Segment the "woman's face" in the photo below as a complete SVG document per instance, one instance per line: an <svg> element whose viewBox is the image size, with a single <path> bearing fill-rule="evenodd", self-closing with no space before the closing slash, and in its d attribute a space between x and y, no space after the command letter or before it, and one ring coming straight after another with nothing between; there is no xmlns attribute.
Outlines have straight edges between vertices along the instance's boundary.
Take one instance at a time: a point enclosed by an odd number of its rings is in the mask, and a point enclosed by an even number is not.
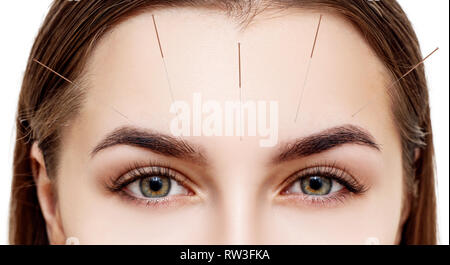
<svg viewBox="0 0 450 265"><path fill-rule="evenodd" d="M215 11L177 8L153 12L162 49L160 50L151 12L143 14L126 21L113 29L96 47L86 67L86 99L79 114L63 131L60 162L55 182L57 194L56 210L65 237L77 237L81 244L342 244L364 244L373 237L382 244L397 243L402 209L402 166L400 141L391 118L389 101L386 90L390 82L386 71L361 34L348 22L336 15L323 13L312 59L310 58L320 14L306 11L286 11L270 17L267 12L257 16L244 31L230 18ZM264 147L259 140L270 138L258 128L255 135L227 136L225 130L231 126L225 122L226 102L266 102L267 118L257 112L257 122L271 128L272 143ZM173 124L179 124L182 119L190 118L189 129L190 135L174 135ZM199 116L203 126L216 125L214 132L223 132L223 136L209 136L198 126ZM173 101L184 102L190 113L178 109L178 115L169 110ZM202 103L213 100L216 104L216 113L198 102L200 96ZM242 118L246 126L255 119Z"/></svg>

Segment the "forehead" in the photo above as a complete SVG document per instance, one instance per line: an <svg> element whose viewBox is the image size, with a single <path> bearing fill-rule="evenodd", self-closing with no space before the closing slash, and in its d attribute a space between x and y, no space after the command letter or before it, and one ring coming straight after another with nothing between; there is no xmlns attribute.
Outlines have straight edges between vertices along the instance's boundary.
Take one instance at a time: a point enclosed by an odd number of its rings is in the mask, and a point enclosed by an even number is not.
<svg viewBox="0 0 450 265"><path fill-rule="evenodd" d="M324 12L314 48L313 58L310 57L321 12L295 10L279 12L276 16L263 13L255 18L249 26L243 29L232 19L218 11L178 8L161 10L136 16L122 23L109 32L97 46L90 59L87 69L89 85L87 100L80 118L85 126L100 136L122 124L127 123L168 133L170 120L174 117L169 111L173 99L193 103L193 93L200 92L203 100L214 100L221 102L240 99L275 101L279 103L279 138L297 137L342 124L353 124L366 128L378 138L386 138L385 129L391 127L388 100L383 96L389 82L384 67L365 41L362 35L348 22L335 14ZM353 117L354 113L367 102L371 102L364 111ZM293 122L298 109L299 120ZM379 119L373 119L375 112Z"/></svg>

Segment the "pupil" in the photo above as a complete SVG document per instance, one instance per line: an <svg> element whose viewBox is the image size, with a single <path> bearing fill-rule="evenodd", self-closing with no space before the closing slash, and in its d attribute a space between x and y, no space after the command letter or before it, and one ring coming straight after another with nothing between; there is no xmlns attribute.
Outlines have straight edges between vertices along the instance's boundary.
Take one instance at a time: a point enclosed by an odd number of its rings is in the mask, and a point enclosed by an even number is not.
<svg viewBox="0 0 450 265"><path fill-rule="evenodd" d="M154 191L157 191L161 189L163 185L161 178L157 177L152 177L149 182L150 189Z"/></svg>
<svg viewBox="0 0 450 265"><path fill-rule="evenodd" d="M322 180L320 177L311 177L309 181L309 185L311 189L316 190L317 190L321 189L322 185L323 185Z"/></svg>

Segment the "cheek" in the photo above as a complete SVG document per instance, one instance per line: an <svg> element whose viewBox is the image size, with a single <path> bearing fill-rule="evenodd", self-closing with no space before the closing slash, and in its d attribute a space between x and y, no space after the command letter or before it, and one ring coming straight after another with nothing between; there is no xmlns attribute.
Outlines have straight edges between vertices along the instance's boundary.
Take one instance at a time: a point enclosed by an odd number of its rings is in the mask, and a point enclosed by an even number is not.
<svg viewBox="0 0 450 265"><path fill-rule="evenodd" d="M287 206L275 206L264 219L266 223L264 226L271 227L267 236L266 240L272 244L368 244L374 239L381 244L395 244L396 237L399 225L402 202L402 180L400 171L400 175L386 175L376 186L372 186L364 195L356 195L351 199L334 208L314 208Z"/></svg>
<svg viewBox="0 0 450 265"><path fill-rule="evenodd" d="M214 221L210 209L196 205L191 205L174 209L155 209L142 205L138 205L133 201L124 200L115 195L110 195L97 186L81 176L64 175L58 187L59 205L63 227L66 237L76 237L81 244L187 244L214 243L215 238L211 232L218 230L212 226L219 220Z"/></svg>
<svg viewBox="0 0 450 265"><path fill-rule="evenodd" d="M77 237L81 244L189 244L197 243L201 244L216 243L220 241L221 233L220 220L214 220L216 215L213 207L202 204L179 208L175 210L165 209L154 209L143 206L139 206L130 201L125 201L107 194L100 187L83 175L64 174L59 178L58 193L58 200L64 229L66 237ZM279 206L268 208L261 212L262 216L255 226L259 227L259 237L269 244L365 244L368 238L377 238L381 244L393 244L397 232L401 206L401 177L386 173L386 181L381 181L362 197L346 203L336 208L322 209L314 209Z"/></svg>
<svg viewBox="0 0 450 265"><path fill-rule="evenodd" d="M277 207L267 217L265 226L271 227L267 236L266 240L272 244L367 244L373 237L381 244L394 244L398 225L400 202L399 198L383 199L379 199L380 194L373 194L356 202L349 203L348 205L332 209L305 209L285 207Z"/></svg>

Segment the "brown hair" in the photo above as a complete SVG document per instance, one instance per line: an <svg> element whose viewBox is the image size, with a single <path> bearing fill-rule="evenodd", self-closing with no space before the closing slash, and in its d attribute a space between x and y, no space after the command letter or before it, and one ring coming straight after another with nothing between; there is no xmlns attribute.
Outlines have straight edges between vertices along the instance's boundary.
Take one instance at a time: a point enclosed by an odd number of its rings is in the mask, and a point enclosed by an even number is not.
<svg viewBox="0 0 450 265"><path fill-rule="evenodd" d="M39 205L30 162L30 150L33 142L37 141L43 153L48 174L52 180L56 176L61 128L76 114L83 102L83 92L76 84L80 82L87 58L98 40L112 27L132 16L156 8L189 6L193 7L212 8L225 11L242 22L247 22L260 11L266 8L305 8L317 10L327 10L341 14L361 31L369 44L391 74L394 81L398 79L422 59L419 44L414 31L406 15L396 1L300 0L141 0L128 1L93 0L89 1L54 1L32 47L22 85L18 106L16 141L14 157L11 207L10 218L10 244L48 244L45 222ZM422 64L387 91L392 100L392 111L402 142L402 155L406 192L405 203L410 203L411 210L403 227L401 244L436 244L436 214L434 176L433 146L427 85ZM34 58L75 83L69 82L33 61ZM420 154L416 159L415 152L419 148Z"/></svg>

